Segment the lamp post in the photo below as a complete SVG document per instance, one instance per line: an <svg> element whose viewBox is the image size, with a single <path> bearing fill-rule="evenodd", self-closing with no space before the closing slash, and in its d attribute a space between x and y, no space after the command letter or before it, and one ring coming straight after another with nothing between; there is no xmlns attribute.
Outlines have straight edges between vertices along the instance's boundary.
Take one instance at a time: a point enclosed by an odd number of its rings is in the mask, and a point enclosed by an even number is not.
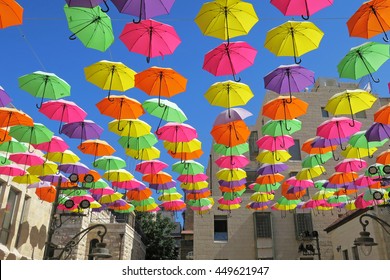
<svg viewBox="0 0 390 280"><path fill-rule="evenodd" d="M319 236L318 231L313 231L310 233L309 231L305 231L300 234L300 239L303 241L315 241L316 243L316 247L315 247L311 244L312 243L308 244L301 243L298 248L298 252L299 252L306 256L308 255L311 256L317 255L319 260L321 260L321 254L319 242Z"/></svg>

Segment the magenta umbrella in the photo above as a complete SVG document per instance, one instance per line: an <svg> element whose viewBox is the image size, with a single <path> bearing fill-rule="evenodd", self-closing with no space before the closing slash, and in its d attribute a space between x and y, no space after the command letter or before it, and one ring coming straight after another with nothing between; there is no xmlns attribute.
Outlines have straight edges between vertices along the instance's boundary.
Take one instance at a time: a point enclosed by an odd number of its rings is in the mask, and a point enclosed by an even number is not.
<svg viewBox="0 0 390 280"><path fill-rule="evenodd" d="M367 187L375 183L377 183L377 181L375 181L373 177L368 176L364 175L360 175L355 181L354 184L357 186L363 187Z"/></svg>
<svg viewBox="0 0 390 280"><path fill-rule="evenodd" d="M166 183L160 184L149 184L149 188L152 189L156 190L158 192L164 190L166 190L176 187L176 182L173 180Z"/></svg>
<svg viewBox="0 0 390 280"><path fill-rule="evenodd" d="M243 200L239 197L235 198L232 200L227 200L222 197L218 199L218 203L221 204L227 205L240 204L242 201Z"/></svg>
<svg viewBox="0 0 390 280"><path fill-rule="evenodd" d="M33 166L43 164L45 161L45 159L38 155L33 153L14 153L9 156L9 159L14 162L18 164L23 164L24 166L24 171L26 168L26 166Z"/></svg>
<svg viewBox="0 0 390 280"><path fill-rule="evenodd" d="M122 189L127 190L143 190L147 187L146 186L143 182L136 180L138 179L133 178L133 179L127 181L117 182L112 182L112 186Z"/></svg>
<svg viewBox="0 0 390 280"><path fill-rule="evenodd" d="M135 170L143 174L155 174L159 172L168 167L168 164L158 160L147 160L137 164Z"/></svg>
<svg viewBox="0 0 390 280"><path fill-rule="evenodd" d="M18 166L19 165L13 164L11 164L9 165L0 166L0 174L3 175L10 176L8 177L15 176L21 176L25 174L27 172Z"/></svg>
<svg viewBox="0 0 390 280"><path fill-rule="evenodd" d="M0 85L0 107L5 107L10 104L12 100L3 88Z"/></svg>
<svg viewBox="0 0 390 280"><path fill-rule="evenodd" d="M61 99L57 100L51 100L43 103L39 111L50 119L60 121L59 133L61 133L62 127L62 122L70 123L83 121L87 115L85 111L76 104L74 102Z"/></svg>
<svg viewBox="0 0 390 280"><path fill-rule="evenodd" d="M249 164L250 162L248 158L246 156L242 155L233 155L229 156L222 156L218 158L215 162L220 168L226 168L230 169L237 168L243 168Z"/></svg>
<svg viewBox="0 0 390 280"><path fill-rule="evenodd" d="M133 20L134 23L139 23L143 19L148 19L152 18L156 16L167 14L169 13L175 1L176 0L111 0L116 7L120 13L128 14L139 17L138 21Z"/></svg>
<svg viewBox="0 0 390 280"><path fill-rule="evenodd" d="M171 122L170 122L159 128L156 132L157 138L160 140L164 140L170 142L188 142L198 137L198 135L196 129L191 126L187 124L183 124Z"/></svg>
<svg viewBox="0 0 390 280"><path fill-rule="evenodd" d="M75 162L77 163L62 164L58 165L58 170L68 174L85 174L89 172L90 170L87 166L79 162Z"/></svg>
<svg viewBox="0 0 390 280"><path fill-rule="evenodd" d="M314 182L311 180L310 179L306 180L299 180L294 176L293 176L289 178L284 182L287 184L291 186L299 186L303 188L314 187Z"/></svg>
<svg viewBox="0 0 390 280"><path fill-rule="evenodd" d="M48 153L53 152L63 152L69 148L69 146L62 138L57 136L53 136L51 140L48 142L46 142L38 144L32 144L34 148L39 150L44 151Z"/></svg>
<svg viewBox="0 0 390 280"><path fill-rule="evenodd" d="M297 16L301 15L303 19L308 20L311 15L333 4L333 0L271 0L271 4L273 5L286 16Z"/></svg>
<svg viewBox="0 0 390 280"><path fill-rule="evenodd" d="M367 162L361 159L349 158L343 160L334 167L336 172L357 172L367 167Z"/></svg>
<svg viewBox="0 0 390 280"><path fill-rule="evenodd" d="M252 113L243 108L235 107L236 108L232 108L225 110L218 114L213 124L213 126L224 124L234 121L241 120L243 120L253 115Z"/></svg>
<svg viewBox="0 0 390 280"><path fill-rule="evenodd" d="M84 121L69 123L63 125L61 132L62 133L66 135L70 138L76 138L80 139L80 143L82 144L83 140L93 139L95 138L99 138L103 131L103 128L98 125L94 122L90 120L84 120Z"/></svg>
<svg viewBox="0 0 390 280"><path fill-rule="evenodd" d="M278 163L276 164L262 164L262 165L257 171L257 175L263 175L279 173L284 171L288 169L288 165L284 163Z"/></svg>
<svg viewBox="0 0 390 280"><path fill-rule="evenodd" d="M265 135L256 141L256 143L259 149L261 149L271 151L282 150L286 150L291 147L295 144L293 137L289 136L290 135L276 136Z"/></svg>
<svg viewBox="0 0 390 280"><path fill-rule="evenodd" d="M89 8L93 8L101 4L103 2L106 8L105 10L102 9L103 12L108 12L109 10L109 6L108 6L106 1L104 0L65 0L68 6L71 7L78 7Z"/></svg>
<svg viewBox="0 0 390 280"><path fill-rule="evenodd" d="M183 183L195 183L203 181L206 181L208 178L208 176L202 173L198 174L194 174L194 175L189 174L189 175L184 174L177 177L177 180Z"/></svg>
<svg viewBox="0 0 390 280"><path fill-rule="evenodd" d="M89 192L94 195L99 196L106 195L110 195L115 193L114 189L113 189L110 187L106 187L102 188L90 189Z"/></svg>
<svg viewBox="0 0 390 280"><path fill-rule="evenodd" d="M127 23L119 36L120 40L123 42L130 52L134 52L146 56L148 64L150 62L150 58L172 54L181 42L180 38L172 26L152 20L144 20L139 23Z"/></svg>
<svg viewBox="0 0 390 280"><path fill-rule="evenodd" d="M220 76L233 75L234 81L238 82L241 80L240 78L236 79L236 75L245 69L253 65L257 52L257 50L250 46L248 43L239 41L241 42L233 42L229 43L225 42L210 51L206 54L204 58L203 69L209 72L215 76Z"/></svg>

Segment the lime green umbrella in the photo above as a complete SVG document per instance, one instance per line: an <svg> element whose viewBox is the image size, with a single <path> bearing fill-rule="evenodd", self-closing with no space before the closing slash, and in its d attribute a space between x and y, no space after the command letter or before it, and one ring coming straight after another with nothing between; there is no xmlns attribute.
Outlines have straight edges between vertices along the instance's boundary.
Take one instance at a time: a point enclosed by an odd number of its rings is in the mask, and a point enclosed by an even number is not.
<svg viewBox="0 0 390 280"><path fill-rule="evenodd" d="M177 162L172 165L172 171L182 174L192 175L204 173L204 166L201 164L195 161L191 160L188 160L184 162Z"/></svg>
<svg viewBox="0 0 390 280"><path fill-rule="evenodd" d="M279 182L275 182L275 184L255 184L253 185L253 189L257 192L270 192L279 189L281 185Z"/></svg>
<svg viewBox="0 0 390 280"><path fill-rule="evenodd" d="M6 142L0 144L0 151L2 151L6 152L5 157L6 158L8 158L8 154L11 153L13 153L26 152L28 148L27 147L25 144L20 142L13 138L10 141ZM4 159L3 161L3 165L5 163Z"/></svg>
<svg viewBox="0 0 390 280"><path fill-rule="evenodd" d="M53 73L44 72L40 71L37 71L30 74L27 74L18 78L18 84L21 89L26 91L32 95L36 97L40 97L41 99L40 105L36 105L39 110L42 105L44 98L56 100L70 95L70 91L71 87L67 82L59 77Z"/></svg>
<svg viewBox="0 0 390 280"><path fill-rule="evenodd" d="M302 200L290 200L283 196L281 196L277 201L276 203L272 205L272 209L276 210L280 210L289 211L295 209L297 206L301 201Z"/></svg>
<svg viewBox="0 0 390 280"><path fill-rule="evenodd" d="M263 135L278 136L291 135L296 132L302 129L302 123L301 121L297 119L292 119L294 120L271 120L262 126L261 130Z"/></svg>
<svg viewBox="0 0 390 280"><path fill-rule="evenodd" d="M349 196L345 195L333 195L331 196L327 199L327 201L328 203L333 204L341 204L346 203L352 199Z"/></svg>
<svg viewBox="0 0 390 280"><path fill-rule="evenodd" d="M213 203L213 201L209 198L200 198L202 199L192 200L188 200L187 204L192 207L202 207L207 206Z"/></svg>
<svg viewBox="0 0 390 280"><path fill-rule="evenodd" d="M220 155L229 156L237 155L241 155L247 152L249 152L249 144L247 143L245 143L230 147L228 147L222 144L216 144L218 143L214 144L213 143L213 148L216 153Z"/></svg>
<svg viewBox="0 0 390 280"><path fill-rule="evenodd" d="M102 170L118 170L125 167L126 166L126 162L122 158L114 156L103 156L95 160L94 164L94 168L95 167Z"/></svg>
<svg viewBox="0 0 390 280"><path fill-rule="evenodd" d="M151 133L138 137L134 137L122 136L118 141L121 146L126 149L130 149L139 150L153 147L158 141L156 137L153 133Z"/></svg>
<svg viewBox="0 0 390 280"><path fill-rule="evenodd" d="M226 200L233 200L239 197L241 197L246 190L247 189L242 189L242 190L234 192L227 192L223 193L223 198Z"/></svg>
<svg viewBox="0 0 390 280"><path fill-rule="evenodd" d="M364 131L360 131L352 135L349 140L348 143L352 146L356 148L362 148L369 149L383 146L389 139L387 138L381 141L368 141L365 135L366 131L365 129ZM373 157L371 156L369 155L369 157Z"/></svg>
<svg viewBox="0 0 390 280"><path fill-rule="evenodd" d="M24 126L22 125L18 126L14 126L10 128L9 135L10 135L20 142L24 142L29 144L29 146L32 144L38 144L50 141L54 135L54 133L45 126L42 124L38 123L34 123L34 125L30 127L31 126Z"/></svg>
<svg viewBox="0 0 390 280"><path fill-rule="evenodd" d="M356 80L366 75L370 75L374 82L379 82L379 79L376 80L372 75L372 73L376 72L380 67L383 64L390 58L390 45L386 44L382 44L374 42L367 42L363 44L352 48L347 54L340 62L337 67L340 78L350 78Z"/></svg>
<svg viewBox="0 0 390 280"><path fill-rule="evenodd" d="M330 188L326 186L329 184L328 180L318 180L314 182L314 187L320 190L331 192L333 193L333 192L337 191L337 188Z"/></svg>
<svg viewBox="0 0 390 280"><path fill-rule="evenodd" d="M8 158L1 155L0 156L0 166L7 165L11 164L11 162Z"/></svg>
<svg viewBox="0 0 390 280"><path fill-rule="evenodd" d="M324 164L326 162L332 158L332 152L326 152L328 153L320 154L309 155L304 158L302 162L302 167L305 168L310 168L315 166Z"/></svg>
<svg viewBox="0 0 390 280"><path fill-rule="evenodd" d="M71 189L69 189L61 190L62 194L69 196L82 196L87 195L89 194L88 190L81 190L76 187L75 187Z"/></svg>
<svg viewBox="0 0 390 280"><path fill-rule="evenodd" d="M114 41L114 37L111 20L107 13L102 12L101 8L98 5L94 8L69 7L65 4L64 9L68 23L68 27L74 33L68 38L74 41L77 37L82 42L85 47L95 49L104 52Z"/></svg>
<svg viewBox="0 0 390 280"><path fill-rule="evenodd" d="M106 182L102 179L97 180L99 181L89 183L85 183L85 187L87 188L96 189L104 188L109 186L107 182Z"/></svg>

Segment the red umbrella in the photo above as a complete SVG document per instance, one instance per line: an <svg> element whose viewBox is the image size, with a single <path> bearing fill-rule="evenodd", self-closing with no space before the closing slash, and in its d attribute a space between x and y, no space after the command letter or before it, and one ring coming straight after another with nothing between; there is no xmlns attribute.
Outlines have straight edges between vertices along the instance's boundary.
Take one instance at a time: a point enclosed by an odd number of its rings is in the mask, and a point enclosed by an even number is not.
<svg viewBox="0 0 390 280"><path fill-rule="evenodd" d="M242 79L236 79L236 74L247 68L253 64L258 51L245 42L232 42L230 43L223 43L217 47L207 53L204 58L203 69L207 71L216 76L220 76L233 75L234 81L238 82Z"/></svg>

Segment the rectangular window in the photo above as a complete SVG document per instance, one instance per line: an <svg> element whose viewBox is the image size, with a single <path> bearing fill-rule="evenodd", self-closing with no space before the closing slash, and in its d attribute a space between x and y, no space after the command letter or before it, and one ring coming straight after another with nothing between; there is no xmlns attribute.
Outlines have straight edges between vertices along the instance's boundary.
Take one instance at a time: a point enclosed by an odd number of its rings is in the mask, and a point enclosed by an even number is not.
<svg viewBox="0 0 390 280"><path fill-rule="evenodd" d="M358 248L357 246L353 246L352 248L352 252L353 258L354 260L358 260L360 259L359 256Z"/></svg>
<svg viewBox="0 0 390 280"><path fill-rule="evenodd" d="M259 238L272 238L272 234L271 217L271 213L269 212L256 212L254 213L255 221L255 226L256 236Z"/></svg>
<svg viewBox="0 0 390 280"><path fill-rule="evenodd" d="M296 213L294 214L295 218L295 222L296 234L297 238L304 236L307 234L311 234L313 231L313 226L311 213Z"/></svg>
<svg viewBox="0 0 390 280"><path fill-rule="evenodd" d="M253 191L249 189L248 186L256 181L257 176L258 178L257 171L250 170L246 170L246 175L247 175L246 179L247 183L246 182L247 191Z"/></svg>
<svg viewBox="0 0 390 280"><path fill-rule="evenodd" d="M259 152L259 149L256 143L258 139L258 132L256 131L251 131L249 139L249 150L250 160L255 160Z"/></svg>
<svg viewBox="0 0 390 280"><path fill-rule="evenodd" d="M291 156L290 160L301 160L301 156L300 143L299 139L294 139L294 145L291 147L290 147L288 151Z"/></svg>
<svg viewBox="0 0 390 280"><path fill-rule="evenodd" d="M227 216L225 215L215 215L214 218L214 241L227 241L228 239L228 233Z"/></svg>
<svg viewBox="0 0 390 280"><path fill-rule="evenodd" d="M342 253L344 261L345 260L349 260L348 250L343 250Z"/></svg>
<svg viewBox="0 0 390 280"><path fill-rule="evenodd" d="M0 243L5 244L6 246L7 243L9 234L14 217L16 213L16 207L18 195L19 193L15 190L11 188L9 191L9 193L7 201L6 210L4 214L2 226L0 234Z"/></svg>
<svg viewBox="0 0 390 280"><path fill-rule="evenodd" d="M329 117L329 112L325 110L325 107L321 107L321 113L322 117L327 118Z"/></svg>
<svg viewBox="0 0 390 280"><path fill-rule="evenodd" d="M292 177L296 176L298 173L297 171L292 171L290 172L289 173L289 178Z"/></svg>
<svg viewBox="0 0 390 280"><path fill-rule="evenodd" d="M356 119L357 118L367 118L366 112L364 111L362 111L355 114Z"/></svg>

